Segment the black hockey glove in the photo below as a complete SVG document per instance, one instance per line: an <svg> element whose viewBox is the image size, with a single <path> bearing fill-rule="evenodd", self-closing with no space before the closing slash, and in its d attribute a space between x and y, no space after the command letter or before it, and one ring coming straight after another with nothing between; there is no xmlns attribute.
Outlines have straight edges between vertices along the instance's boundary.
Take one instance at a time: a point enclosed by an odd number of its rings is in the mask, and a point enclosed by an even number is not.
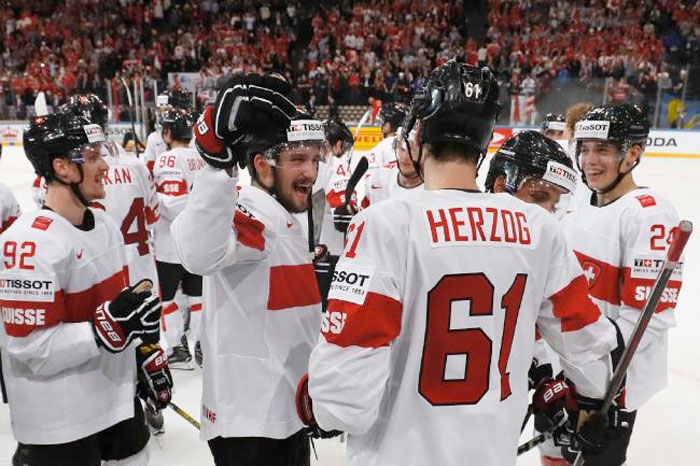
<svg viewBox="0 0 700 466"><path fill-rule="evenodd" d="M139 346L136 351L137 366L138 370L137 385L137 394L154 412L165 408L171 400L173 383L172 379L168 366L167 356L160 346L156 344L145 344Z"/></svg>
<svg viewBox="0 0 700 466"><path fill-rule="evenodd" d="M304 374L298 385L295 398L297 413L303 424L307 426L306 434L313 438L331 438L339 435L343 432L336 430L326 431L319 427L315 419L313 412L313 404L308 392L308 374Z"/></svg>
<svg viewBox="0 0 700 466"><path fill-rule="evenodd" d="M346 233L348 227L353 217L357 212L356 208L352 203L347 205L342 205L334 209L333 213L334 225L336 230L342 233Z"/></svg>
<svg viewBox="0 0 700 466"><path fill-rule="evenodd" d="M161 303L159 297L151 293L152 282L148 280L142 280L134 286L123 289L112 302L108 301L98 306L93 315L93 328L98 345L113 353L118 353L124 350L135 338L140 337L150 340L158 338L161 309Z"/></svg>
<svg viewBox="0 0 700 466"><path fill-rule="evenodd" d="M282 76L275 74L260 75L252 73L247 75L239 74L228 80L222 87L214 105L206 108L195 126L195 144L202 158L215 168L228 169L240 162L241 167L245 166L246 144L250 142L251 133L260 134L265 132L276 133L287 128L292 118L297 113L296 106L289 100L290 86Z"/></svg>
<svg viewBox="0 0 700 466"><path fill-rule="evenodd" d="M528 372L528 389L531 390L538 388L542 382L550 381L553 377L553 370L551 364L548 363L544 364L539 364L538 359L533 357L532 363L530 368Z"/></svg>
<svg viewBox="0 0 700 466"><path fill-rule="evenodd" d="M567 403L567 410L569 417L566 427L571 443L562 447L562 456L573 464L579 452L583 452L584 460L589 460L600 455L610 458L621 457L621 462L610 462L610 464L623 464L626 452L626 443L618 441L629 432L634 414L621 408L621 401L623 397L623 389L617 396L606 416L600 416L598 412L602 404L602 400L585 397L576 393L573 386L572 391L574 403Z"/></svg>

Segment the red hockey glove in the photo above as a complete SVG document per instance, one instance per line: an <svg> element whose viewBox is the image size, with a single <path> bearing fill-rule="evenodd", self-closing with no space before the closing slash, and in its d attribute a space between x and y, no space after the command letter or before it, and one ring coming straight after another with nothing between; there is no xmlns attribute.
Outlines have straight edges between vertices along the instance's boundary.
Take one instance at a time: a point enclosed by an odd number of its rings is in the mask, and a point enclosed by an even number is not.
<svg viewBox="0 0 700 466"><path fill-rule="evenodd" d="M298 385L295 398L298 417L299 417L303 424L307 426L307 435L308 435L314 438L331 438L339 435L343 432L336 430L326 431L320 428L317 423L314 416L312 406L312 400L309 395L308 390L308 374L304 374Z"/></svg>
<svg viewBox="0 0 700 466"><path fill-rule="evenodd" d="M250 135L263 140L267 134L274 134L286 130L292 118L297 112L296 108L289 98L290 86L282 76L275 74L260 75L252 73L247 75L240 74L229 79L222 87L214 105L207 107L195 126L196 147L205 161L216 168L225 169L233 167L239 161L242 168L246 162L245 157L246 147L251 141Z"/></svg>
<svg viewBox="0 0 700 466"><path fill-rule="evenodd" d="M124 288L113 301L101 304L95 311L93 317L93 328L98 345L113 353L121 352L137 337L148 339L158 339L161 309L161 303L159 297L151 293L150 289L153 283L148 280L143 280L132 287ZM147 291L142 291L145 287Z"/></svg>
<svg viewBox="0 0 700 466"><path fill-rule="evenodd" d="M562 380L545 379L540 381L539 385L533 394L532 401L533 412L535 416L535 429L540 432L553 431L561 428L566 424L567 416L566 407L570 397L570 393L568 385Z"/></svg>
<svg viewBox="0 0 700 466"><path fill-rule="evenodd" d="M138 347L136 353L138 371L137 384L137 395L156 411L165 408L171 400L173 383L172 379L168 366L167 356L160 346L156 344L146 344Z"/></svg>

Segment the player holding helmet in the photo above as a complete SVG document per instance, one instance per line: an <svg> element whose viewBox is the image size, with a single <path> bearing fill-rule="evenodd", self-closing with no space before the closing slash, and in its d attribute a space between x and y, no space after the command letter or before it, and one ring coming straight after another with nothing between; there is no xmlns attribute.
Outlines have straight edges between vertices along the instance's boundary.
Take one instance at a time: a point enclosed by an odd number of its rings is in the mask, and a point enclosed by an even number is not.
<svg viewBox="0 0 700 466"><path fill-rule="evenodd" d="M306 370L309 354L317 339L321 310L321 300L308 248L307 233L294 214L307 211L325 137L323 124L298 113L289 98L290 85L278 74L233 76L222 88L214 106L207 107L195 127L196 145L207 165L198 175L186 207L171 227L177 251L186 270L204 275L205 316L203 320L202 345L206 360L203 368L202 431L217 465L237 464L245 465L309 465L309 447L303 424L296 417L293 399L297 381ZM238 163L249 168L253 186L238 186Z"/></svg>
<svg viewBox="0 0 700 466"><path fill-rule="evenodd" d="M425 181L425 190L385 201L360 212L349 225L347 245L336 270L322 327L322 336L309 361L309 376L298 385L297 404L301 419L314 428L347 430L350 465L417 464L461 465L467 460L477 465L514 465L520 426L527 406L527 372L531 363L536 326L561 356L567 373L582 394L602 398L610 372L608 352L616 346L615 330L587 297L585 279L576 260L569 252L555 219L542 209L511 196L480 193L476 182L477 168L484 157L499 110L497 82L490 71L451 61L433 71L424 87L414 98L406 127L409 131L417 121L421 123L415 162Z"/></svg>

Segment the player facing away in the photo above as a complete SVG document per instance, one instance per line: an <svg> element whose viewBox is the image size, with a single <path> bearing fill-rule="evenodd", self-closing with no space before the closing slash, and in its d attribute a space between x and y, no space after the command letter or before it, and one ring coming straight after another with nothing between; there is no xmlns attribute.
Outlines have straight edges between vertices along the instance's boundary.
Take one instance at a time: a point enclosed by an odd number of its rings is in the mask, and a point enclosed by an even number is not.
<svg viewBox="0 0 700 466"><path fill-rule="evenodd" d="M575 126L576 159L584 181L591 191L588 196L575 196L576 204L569 206L563 220L563 227L568 243L574 250L588 280L589 293L605 315L615 321L627 342L647 299L679 219L674 207L655 190L637 185L632 171L641 161L649 130L648 122L638 107L625 104L600 106L592 109ZM682 260L670 279L627 373L626 410L620 413L629 428L606 454L586 457L585 465L618 465L624 464L637 410L667 384L668 361L668 329L675 326L674 310L682 282Z"/></svg>
<svg viewBox="0 0 700 466"><path fill-rule="evenodd" d="M170 365L174 369L194 370L186 330L194 342L198 365L202 365L199 337L202 308L202 277L186 270L182 265L175 249L170 231L170 226L175 217L184 209L193 185L196 173L204 167L205 163L195 149L189 147L193 134L194 119L190 112L176 108L169 108L162 114L161 121L163 138L169 149L158 156L153 170L153 174L161 208L161 219L155 226L154 245L156 262L163 305L163 333L170 349L169 356ZM187 309L180 309L175 298L178 287L182 287L182 293L187 303Z"/></svg>
<svg viewBox="0 0 700 466"><path fill-rule="evenodd" d="M192 111L192 97L190 93L183 89L179 88L174 88L157 96L156 101L156 107L157 111L156 118L156 128L148 135L144 152L144 163L152 173L157 157L162 153L169 149L162 135L162 116L165 111L175 108L188 111Z"/></svg>
<svg viewBox="0 0 700 466"><path fill-rule="evenodd" d="M33 118L24 134L24 149L36 172L48 181L46 202L43 209L22 215L2 236L3 261L0 265L0 305L4 324L0 332L3 372L7 389L14 436L19 443L12 464L35 466L94 466L104 461L122 465L145 465L148 461L147 443L149 436L140 405L136 399L135 381L137 377L149 399L160 406L170 401L171 382L164 353L157 345L142 343L158 339L160 308L158 297L147 290L148 281L129 288L128 267L122 235L110 217L102 210L87 208L90 202L105 198L103 180L108 168L103 156L109 147L99 126L73 114L56 113Z"/></svg>
<svg viewBox="0 0 700 466"><path fill-rule="evenodd" d="M527 204L510 195L480 193L476 184L477 168L486 151L499 110L497 82L490 71L450 61L432 72L424 88L413 98L407 129L418 119L421 123L418 153L414 155L425 180L425 191L386 200L359 213L350 224L346 248L338 264L321 328L322 335L310 358L308 378L302 379L296 392L299 416L314 429L348 431L349 465L441 464L514 465L520 428L527 405L527 372L531 364L536 326L560 355L567 375L582 395L601 399L611 372L609 353L616 345L615 330L588 298L585 279L553 216L537 205Z"/></svg>
<svg viewBox="0 0 700 466"><path fill-rule="evenodd" d="M384 105L380 110L378 114L377 119L381 129L383 139L371 149L366 156L369 163L369 170L372 171L378 168L395 161L395 156L393 146L397 131L403 122L405 118L408 107L406 104L399 102L391 102Z"/></svg>
<svg viewBox="0 0 700 466"><path fill-rule="evenodd" d="M289 98L290 86L280 75L235 75L224 85L214 106L207 107L195 126L196 144L207 166L198 174L187 205L171 226L175 246L185 268L204 277L204 310L202 346L206 361L203 367L202 437L207 440L216 465L309 465L309 443L302 423L296 416L294 398L297 380L306 372L309 355L318 338L321 314L321 299L309 251L306 231L294 215L306 211L318 169L324 138L323 123L300 116ZM238 186L238 161L248 165L252 180L252 186Z"/></svg>

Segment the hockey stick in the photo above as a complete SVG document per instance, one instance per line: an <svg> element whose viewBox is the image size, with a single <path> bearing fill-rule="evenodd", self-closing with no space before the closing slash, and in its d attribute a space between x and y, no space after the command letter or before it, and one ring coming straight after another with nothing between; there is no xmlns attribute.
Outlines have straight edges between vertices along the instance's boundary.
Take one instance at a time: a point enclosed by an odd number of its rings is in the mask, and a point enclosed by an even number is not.
<svg viewBox="0 0 700 466"><path fill-rule="evenodd" d="M371 115L372 113L372 109L366 111L363 115L355 128L355 133L353 137L353 146L351 150L350 154L348 158L348 167L351 168L351 164L353 155L355 150L354 145L361 129L365 124Z"/></svg>
<svg viewBox="0 0 700 466"><path fill-rule="evenodd" d="M167 404L171 408L184 419L192 425L199 430L201 429L201 424L174 403L172 401Z"/></svg>
<svg viewBox="0 0 700 466"><path fill-rule="evenodd" d="M655 312L664 291L678 262L693 229L691 221L683 220L679 224L673 237L664 262L658 274L649 296L624 351L619 364L614 373L605 395L601 409L592 415L603 419L607 419L607 413L610 408L626 374L628 368L642 338L651 318ZM585 461L581 450L572 466L582 466Z"/></svg>
<svg viewBox="0 0 700 466"><path fill-rule="evenodd" d="M351 175L346 186L345 193L344 207L347 208L351 200L353 192L362 177L367 171L369 166L367 158L363 156L358 163Z"/></svg>
<svg viewBox="0 0 700 466"><path fill-rule="evenodd" d="M138 146L140 142L135 130L134 116L135 112L131 91L124 77L120 77L121 81L126 91L127 95L128 102L130 107L129 115L131 124L132 132L134 139L134 147L135 153L137 158L141 158L140 157Z"/></svg>

